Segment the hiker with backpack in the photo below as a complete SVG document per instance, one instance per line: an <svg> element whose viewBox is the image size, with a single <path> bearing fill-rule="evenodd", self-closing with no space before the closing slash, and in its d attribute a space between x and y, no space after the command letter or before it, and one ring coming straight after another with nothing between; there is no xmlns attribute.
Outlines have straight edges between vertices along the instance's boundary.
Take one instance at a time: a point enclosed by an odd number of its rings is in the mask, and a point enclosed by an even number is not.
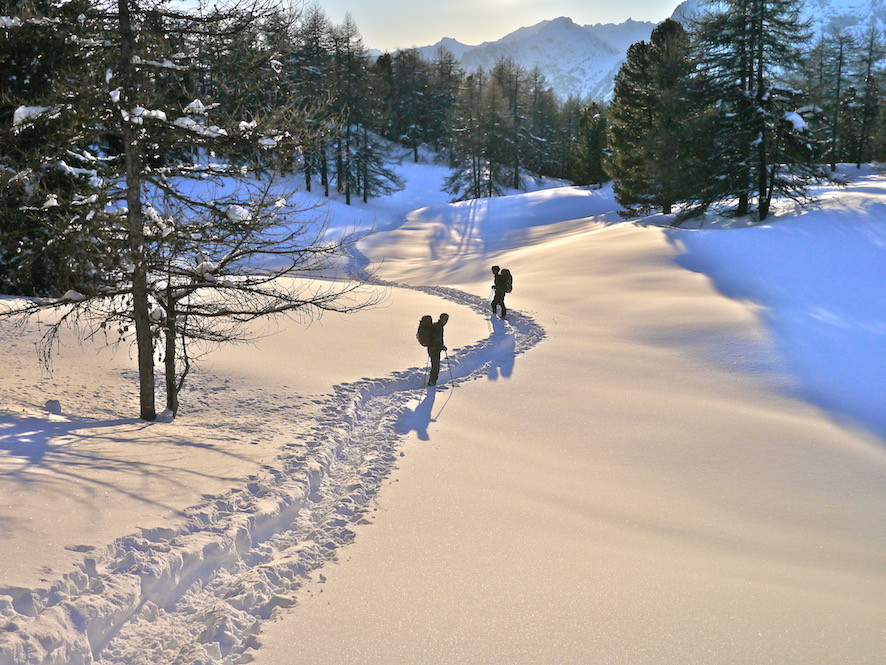
<svg viewBox="0 0 886 665"><path fill-rule="evenodd" d="M427 352L430 359L431 367L428 379L428 385L432 386L436 385L439 376L441 352L447 350L444 341L444 327L448 321L449 315L442 312L437 322L433 322L431 315L425 315L421 318L416 336L419 343L427 348Z"/></svg>
<svg viewBox="0 0 886 665"><path fill-rule="evenodd" d="M494 295L491 305L493 314L496 314L498 306L501 308L500 318L506 319L507 310L504 301L505 294L512 292L513 280L509 269L501 269L498 265L493 265L492 270L494 277L493 289Z"/></svg>

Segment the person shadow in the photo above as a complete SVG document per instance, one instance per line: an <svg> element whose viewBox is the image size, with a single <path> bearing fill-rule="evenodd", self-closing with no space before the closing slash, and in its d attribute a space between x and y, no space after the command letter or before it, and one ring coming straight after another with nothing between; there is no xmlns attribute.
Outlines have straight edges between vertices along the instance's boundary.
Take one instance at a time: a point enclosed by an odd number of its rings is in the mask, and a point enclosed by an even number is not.
<svg viewBox="0 0 886 665"><path fill-rule="evenodd" d="M428 386L423 400L413 409L407 409L397 420L396 427L397 433L404 434L414 431L420 440L426 441L430 439L428 431L429 424L436 421L433 411L438 390L432 386ZM437 418L445 407L451 394L449 390L446 400L437 414Z"/></svg>
<svg viewBox="0 0 886 665"><path fill-rule="evenodd" d="M492 330L490 337L491 343L491 356L487 373L487 378L493 381L503 378L510 378L513 372L516 356L516 343L513 329L506 325L504 321L495 315L490 315Z"/></svg>

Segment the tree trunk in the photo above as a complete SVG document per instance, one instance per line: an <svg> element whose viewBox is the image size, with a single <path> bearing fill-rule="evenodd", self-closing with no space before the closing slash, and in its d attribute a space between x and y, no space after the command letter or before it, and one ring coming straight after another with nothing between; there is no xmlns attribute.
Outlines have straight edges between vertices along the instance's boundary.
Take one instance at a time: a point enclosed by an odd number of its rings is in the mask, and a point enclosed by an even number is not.
<svg viewBox="0 0 886 665"><path fill-rule="evenodd" d="M311 151L306 150L304 157L305 158L304 165L305 166L304 171L306 191L311 193L312 179L313 174L310 159L312 155Z"/></svg>
<svg viewBox="0 0 886 665"><path fill-rule="evenodd" d="M153 343L150 326L146 263L145 256L142 206L141 201L142 167L141 149L133 128L124 121L122 128L126 166L126 195L128 210L129 244L132 263L132 303L136 337L139 380L140 418L151 421L156 419L153 353ZM133 42L129 0L118 0L119 22L121 41L121 74L123 93L123 102L131 106L133 102L132 93L134 89Z"/></svg>
<svg viewBox="0 0 886 665"><path fill-rule="evenodd" d="M346 130L345 137L344 163L343 164L345 172L345 183L344 183L346 203L347 205L351 205L351 186L352 182L351 171L352 166L351 161L351 125L349 120Z"/></svg>
<svg viewBox="0 0 886 665"><path fill-rule="evenodd" d="M844 57L844 45L841 36L839 43L838 59L836 73L836 86L833 115L832 124L831 151L830 168L833 173L836 169L837 152L840 140L840 109L842 89L842 73Z"/></svg>
<svg viewBox="0 0 886 665"><path fill-rule="evenodd" d="M747 214L749 209L749 196L747 191L742 191L739 196L738 205L736 212L737 216L742 216Z"/></svg>
<svg viewBox="0 0 886 665"><path fill-rule="evenodd" d="M321 138L319 156L320 160L321 182L324 188L324 195L328 198L330 194L329 187L329 180L326 147L325 139Z"/></svg>
<svg viewBox="0 0 886 665"><path fill-rule="evenodd" d="M764 128L758 148L758 171L757 175L758 203L758 218L761 222L767 218L771 199L771 191L772 184L769 180L768 173L767 144L766 133Z"/></svg>
<svg viewBox="0 0 886 665"><path fill-rule="evenodd" d="M176 322L175 303L171 297L167 299L165 335L165 360L166 406L175 418L179 407L177 374L176 369Z"/></svg>

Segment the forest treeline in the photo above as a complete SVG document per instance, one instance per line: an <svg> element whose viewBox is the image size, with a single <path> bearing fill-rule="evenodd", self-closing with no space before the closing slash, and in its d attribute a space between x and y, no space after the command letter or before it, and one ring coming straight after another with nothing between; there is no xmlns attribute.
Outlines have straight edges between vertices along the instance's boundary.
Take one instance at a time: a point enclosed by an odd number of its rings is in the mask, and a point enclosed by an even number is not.
<svg viewBox="0 0 886 665"><path fill-rule="evenodd" d="M735 201L735 213L767 217L773 196L804 198L808 185L839 163L883 160L886 153L886 114L882 103L884 38L874 27L860 37L837 31L812 39L800 21L798 0L725 0L692 26L666 19L648 40L631 45L609 100L558 99L539 68L528 70L506 57L489 70L465 72L453 54L441 47L430 61L413 48L371 57L352 18L334 25L318 4L299 11L262 0L237 3L224 11L241 17L241 27L211 20L211 11L177 12L164 2L128 0L141 73L149 74L151 122L197 101L212 112L212 126L224 131L273 117L279 131L257 144L245 133L214 148L214 154L232 164L295 174L307 189L341 197L347 203L387 194L403 186L393 165L393 149L419 160L432 153L451 168L446 187L455 200L499 195L533 177L565 178L581 186L612 181L619 202L628 216L659 210L687 215L721 201ZM78 175L51 166L77 146L107 160L120 156L124 137L107 120L107 99L83 109L85 96L107 73L107 23L117 20L120 1L1 0L0 107L0 291L36 294L58 292L73 284L69 255L60 226L74 217L35 199L52 192L61 203ZM200 145L192 134L156 141L147 151L147 166L200 161ZM41 126L39 132L21 132L23 121ZM50 109L41 115L27 109Z"/></svg>

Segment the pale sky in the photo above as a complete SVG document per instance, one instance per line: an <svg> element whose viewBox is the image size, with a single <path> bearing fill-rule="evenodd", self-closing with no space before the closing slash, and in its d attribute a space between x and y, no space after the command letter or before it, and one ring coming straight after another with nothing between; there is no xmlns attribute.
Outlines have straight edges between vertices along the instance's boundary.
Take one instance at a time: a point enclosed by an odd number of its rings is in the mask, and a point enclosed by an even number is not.
<svg viewBox="0 0 886 665"><path fill-rule="evenodd" d="M331 21L338 23L350 12L368 48L387 50L434 44L444 37L450 37L466 44L474 45L499 39L515 29L562 16L568 17L580 25L599 23L619 23L629 19L658 22L671 15L682 0L315 0L325 11Z"/></svg>

